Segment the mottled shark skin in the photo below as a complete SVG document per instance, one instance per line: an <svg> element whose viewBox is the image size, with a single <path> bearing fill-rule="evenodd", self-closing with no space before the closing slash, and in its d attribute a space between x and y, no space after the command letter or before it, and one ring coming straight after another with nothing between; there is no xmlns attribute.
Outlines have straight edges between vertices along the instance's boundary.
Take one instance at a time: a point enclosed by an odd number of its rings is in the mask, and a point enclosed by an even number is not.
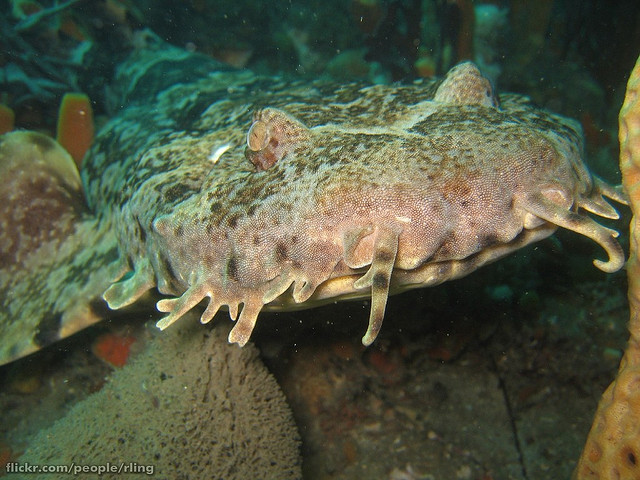
<svg viewBox="0 0 640 480"><path fill-rule="evenodd" d="M165 296L156 307L167 315L157 323L163 330L204 300L201 322L209 322L221 307L236 321L228 341L246 344L260 311L306 308L338 299L371 297L371 313L363 344L372 344L381 326L388 294L459 278L563 227L593 239L605 249L608 259L594 264L608 273L623 267L624 256L615 231L599 225L586 212L609 218L619 217L604 197L626 204L623 193L589 173L583 161L583 133L576 122L534 107L525 96L496 94L488 80L469 62L454 67L443 80L400 85L337 84L324 79L292 81L226 69L208 58L151 42L120 65L112 90L116 114L100 132L82 167L82 186L61 186L66 176L56 172L52 185L67 195L41 193L39 202L58 201L61 212L30 241L23 214L34 194L19 178L29 171L22 160L10 177L1 171L6 202L2 206L2 255L14 254L0 272L0 362L10 361L108 315L109 310L132 304L153 287ZM80 208L72 206L82 190L87 203ZM20 140L30 145L43 139L35 137Z"/></svg>

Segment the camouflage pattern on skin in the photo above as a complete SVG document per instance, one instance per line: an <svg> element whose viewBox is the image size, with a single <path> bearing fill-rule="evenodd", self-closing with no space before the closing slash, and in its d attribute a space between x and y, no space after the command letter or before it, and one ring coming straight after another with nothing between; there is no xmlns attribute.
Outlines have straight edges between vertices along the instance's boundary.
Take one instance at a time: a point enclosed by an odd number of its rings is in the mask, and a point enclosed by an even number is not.
<svg viewBox="0 0 640 480"><path fill-rule="evenodd" d="M71 216L47 251L70 250L76 257L59 257L51 264L38 249L25 252L30 265L46 264L50 275L33 276L24 262L17 281L8 270L0 271L2 301L0 361L5 362L58 338L60 332L43 342L34 336L51 311L65 313L67 308L99 303L101 294L111 309L123 308L154 287L168 297L158 302L158 310L168 313L157 325L164 329L204 299L209 301L200 321L209 322L221 307L237 322L228 340L245 345L260 311L305 308L344 298L372 298L369 324L362 343L373 342L381 326L388 295L411 288L433 285L464 275L523 246L551 235L559 225L587 236L603 246L609 259L593 262L604 271L616 271L625 261L614 231L599 225L583 211L614 219L618 215L604 197L625 203L624 194L590 174L583 162L582 133L576 122L533 107L525 96L498 95L472 62L458 65L442 81L420 81L410 85L336 84L326 80L294 81L226 70L210 59L151 41L119 66L113 91L117 93L114 111L126 104L100 132L83 165L82 180L87 206L79 215ZM64 289L78 293L54 308L56 295ZM25 304L32 316L27 327L20 329ZM62 333L66 322L63 315L57 325ZM29 286L15 295L16 284Z"/></svg>

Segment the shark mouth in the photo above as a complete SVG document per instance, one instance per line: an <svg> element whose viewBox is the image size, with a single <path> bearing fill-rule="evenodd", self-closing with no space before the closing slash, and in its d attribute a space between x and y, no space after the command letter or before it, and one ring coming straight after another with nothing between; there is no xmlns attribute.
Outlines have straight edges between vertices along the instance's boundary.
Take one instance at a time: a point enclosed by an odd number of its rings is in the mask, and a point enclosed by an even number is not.
<svg viewBox="0 0 640 480"><path fill-rule="evenodd" d="M608 273L624 266L624 254L616 239L618 233L599 224L572 208L539 196L527 202L528 217L521 231L511 240L484 245L463 258L453 258L449 255L436 255L446 244L438 245L430 253L418 246L413 254L407 241L419 246L425 244L424 234L411 233L400 225L387 222L381 226L362 226L342 233L341 242L331 244L330 253L319 251L314 245L298 254L297 262L288 257L272 264L272 277L257 281L255 271L263 271L257 258L242 260L237 256L228 257L220 270L213 272L202 266L193 270L185 282L189 286L180 297L162 299L157 304L158 310L169 314L156 323L162 331L207 298L208 303L200 319L202 323L209 323L221 308L228 309L230 317L237 322L229 335L229 341L243 346L247 344L261 310L292 310L309 308L341 299L371 298L369 322L361 343L367 346L374 342L381 328L389 295L405 290L434 285L463 276L516 250L551 235L559 226L572 230L594 240L604 248L609 257L607 261L594 260L595 266ZM116 309L131 303L156 284L154 270L148 262L136 266L132 276L113 284L103 295L111 308ZM608 218L616 218L618 213L601 199L601 194L625 204L626 198L615 189L597 181L594 190L588 197L578 199L577 206ZM167 291L159 280L159 291ZM286 257L282 252L276 257Z"/></svg>
<svg viewBox="0 0 640 480"><path fill-rule="evenodd" d="M237 285L223 289L212 282L193 280L192 285L180 297L163 299L157 303L158 310L169 314L155 324L163 331L190 310L207 298L208 303L200 319L201 323L208 323L221 308L227 308L231 319L236 322L229 335L229 342L243 346L248 342L261 310L279 311L309 308L332 302L338 299L353 299L372 298L368 325L361 342L366 346L372 344L380 331L383 322L388 296L405 290L434 285L467 275L481 266L496 260L526 245L540 240L552 234L557 226L546 223L532 230L525 230L511 242L490 247L464 259L424 263L416 268L404 270L397 267L400 232L383 228L375 228L372 253L366 267L347 266L355 261L355 249L363 238L372 234L372 229L363 229L345 236L342 267L329 272L318 279L306 275L299 270L291 268L264 285L257 287L241 287Z"/></svg>
<svg viewBox="0 0 640 480"><path fill-rule="evenodd" d="M201 323L208 323L222 307L226 307L232 320L237 321L229 336L229 341L243 346L247 343L255 326L259 313L263 310L283 310L307 308L327 302L338 297L350 296L355 298L372 296L369 325L362 341L365 345L369 345L375 340L381 327L391 283L391 277L398 252L399 234L390 230L379 229L375 237L373 258L368 269L364 274L358 273L361 269L348 269L348 275L338 274L332 278L332 271L323 272L318 280L294 268L289 268L266 284L252 288L240 286L236 284L223 289L211 282L203 281L193 278L193 283L180 297L163 299L157 303L157 310L169 314L155 324L162 330L168 327L203 300L208 299L208 303L200 318ZM348 258L361 238L372 231L368 229L354 235L353 241L345 240L345 257Z"/></svg>

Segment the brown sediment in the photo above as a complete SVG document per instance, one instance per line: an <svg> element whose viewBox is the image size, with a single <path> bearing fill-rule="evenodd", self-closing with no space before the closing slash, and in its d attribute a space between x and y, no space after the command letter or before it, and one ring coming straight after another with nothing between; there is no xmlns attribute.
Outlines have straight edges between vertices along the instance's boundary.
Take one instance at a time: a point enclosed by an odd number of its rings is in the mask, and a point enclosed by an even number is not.
<svg viewBox="0 0 640 480"><path fill-rule="evenodd" d="M633 479L640 478L640 260L638 255L640 235L640 57L631 74L628 84L624 103L620 113L619 131L620 147L620 164L624 189L630 198L633 215L630 227L630 256L627 266L629 287L628 296L630 311L630 320L629 324L630 338L615 381L606 390L598 406L597 412L583 452L574 475L574 479Z"/></svg>

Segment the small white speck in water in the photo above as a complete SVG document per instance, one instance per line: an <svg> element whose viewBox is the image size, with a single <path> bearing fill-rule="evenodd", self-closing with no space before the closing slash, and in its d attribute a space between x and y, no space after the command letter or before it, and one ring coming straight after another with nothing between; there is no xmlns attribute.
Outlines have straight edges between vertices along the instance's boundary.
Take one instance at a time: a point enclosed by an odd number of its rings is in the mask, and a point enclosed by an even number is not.
<svg viewBox="0 0 640 480"><path fill-rule="evenodd" d="M212 151L211 156L210 154L209 159L213 164L217 163L220 158L224 153L230 149L231 145L229 144L225 144Z"/></svg>

